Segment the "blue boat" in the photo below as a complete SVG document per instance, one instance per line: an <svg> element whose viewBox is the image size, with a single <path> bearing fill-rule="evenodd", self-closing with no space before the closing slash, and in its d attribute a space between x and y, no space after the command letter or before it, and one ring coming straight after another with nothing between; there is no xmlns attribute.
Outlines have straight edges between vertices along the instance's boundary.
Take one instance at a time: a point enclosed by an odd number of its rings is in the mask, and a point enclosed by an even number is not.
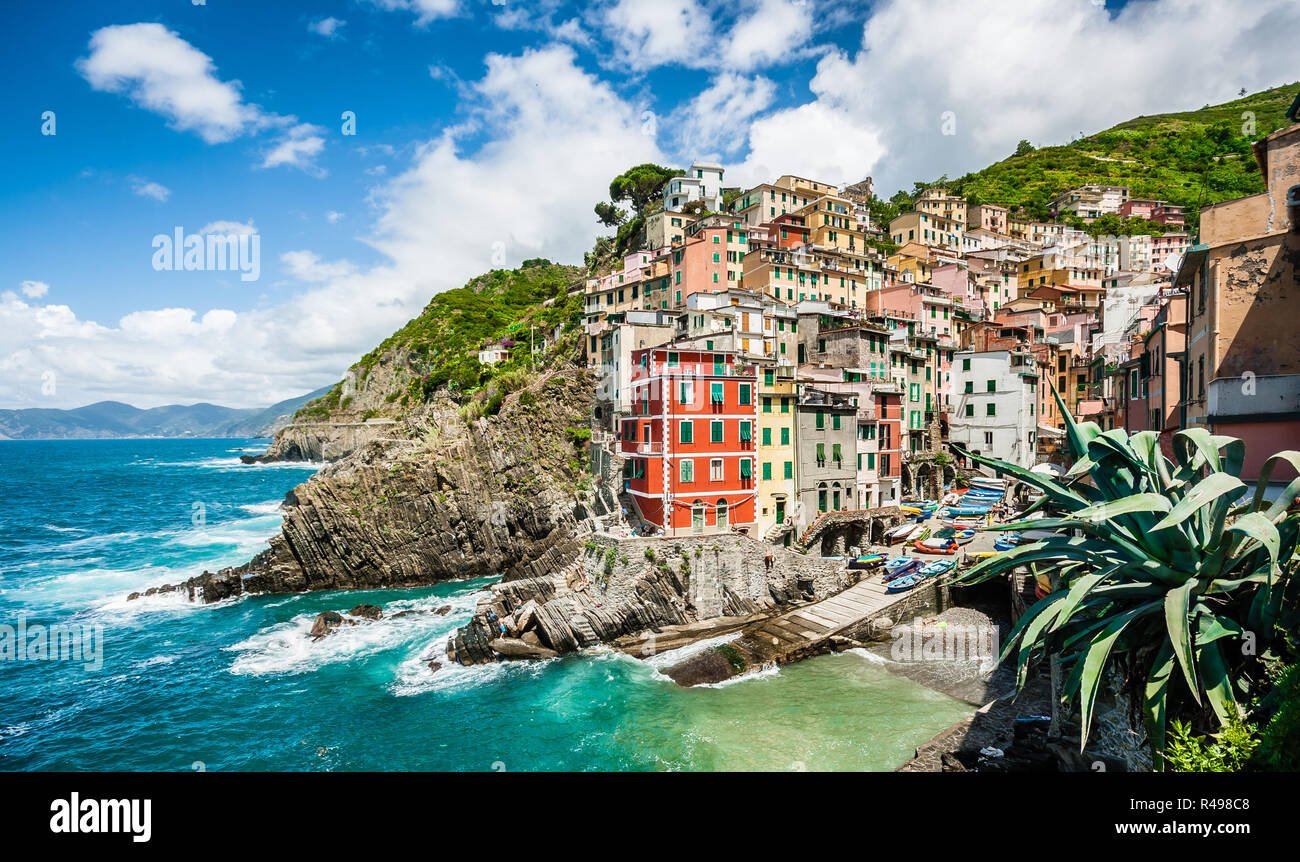
<svg viewBox="0 0 1300 862"><path fill-rule="evenodd" d="M925 577L918 573L904 576L888 583L886 590L887 593L900 593L911 589L924 581Z"/></svg>
<svg viewBox="0 0 1300 862"><path fill-rule="evenodd" d="M943 559L930 562L917 573L923 577L933 577L943 574L952 569L954 565L954 561L950 559Z"/></svg>
<svg viewBox="0 0 1300 862"><path fill-rule="evenodd" d="M999 551L1005 551L1017 546L1020 542L1021 536L1017 533L1006 533L996 539L994 543L995 549Z"/></svg>
<svg viewBox="0 0 1300 862"><path fill-rule="evenodd" d="M891 559L886 565L886 571L882 579L887 583L908 575L918 569L922 562L919 558L902 556Z"/></svg>

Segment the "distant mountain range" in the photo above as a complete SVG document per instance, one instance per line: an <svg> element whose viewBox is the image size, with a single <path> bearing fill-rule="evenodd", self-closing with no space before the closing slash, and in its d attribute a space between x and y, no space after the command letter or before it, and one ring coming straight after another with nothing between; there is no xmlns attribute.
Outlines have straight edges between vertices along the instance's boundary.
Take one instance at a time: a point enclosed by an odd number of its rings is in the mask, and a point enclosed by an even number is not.
<svg viewBox="0 0 1300 862"><path fill-rule="evenodd" d="M34 408L0 411L0 439L74 439L164 437L269 437L289 423L294 413L307 402L329 392L330 386L314 392L280 402L267 408L231 408L207 403L163 406L145 410L121 402L105 401L69 410Z"/></svg>

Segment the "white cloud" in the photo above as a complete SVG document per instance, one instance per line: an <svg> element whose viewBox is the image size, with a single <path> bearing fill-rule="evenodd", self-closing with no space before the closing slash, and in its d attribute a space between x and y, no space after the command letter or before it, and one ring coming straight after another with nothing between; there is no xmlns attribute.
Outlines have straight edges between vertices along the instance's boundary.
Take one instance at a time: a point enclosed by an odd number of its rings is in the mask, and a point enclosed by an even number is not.
<svg viewBox="0 0 1300 862"><path fill-rule="evenodd" d="M388 11L408 11L416 14L416 24L425 25L436 19L455 15L458 11L458 0L370 0L375 6Z"/></svg>
<svg viewBox="0 0 1300 862"><path fill-rule="evenodd" d="M322 176L323 172L312 161L325 146L319 127L299 123L296 117L277 115L242 100L239 81L221 81L211 58L170 30L155 22L104 27L91 35L89 55L77 61L76 66L83 78L96 90L122 94L141 107L165 117L173 129L194 132L211 145L272 129L286 130L264 158L263 166L288 165Z"/></svg>
<svg viewBox="0 0 1300 862"><path fill-rule="evenodd" d="M737 14L729 23L699 0L611 0L588 16L588 28L600 44L612 44L614 50L608 59L609 65L641 71L667 65L745 72L768 65L788 63L804 56L814 32L813 8L816 0L800 3L789 0L742 0L716 8Z"/></svg>
<svg viewBox="0 0 1300 862"><path fill-rule="evenodd" d="M280 166L291 166L317 176L325 176L325 171L317 166L314 160L323 151L325 142L322 127L310 124L298 124L289 129L266 153L261 167L268 168Z"/></svg>
<svg viewBox="0 0 1300 862"><path fill-rule="evenodd" d="M729 68L748 69L789 60L799 56L799 49L811 39L813 30L812 9L816 0L800 4L786 0L758 0L757 6L750 15L738 21L729 34L723 53L723 65Z"/></svg>
<svg viewBox="0 0 1300 862"><path fill-rule="evenodd" d="M334 17L327 17L308 24L308 30L319 35L329 39L339 38L341 35L339 31L348 22Z"/></svg>
<svg viewBox="0 0 1300 862"><path fill-rule="evenodd" d="M311 390L340 377L344 369L419 312L433 294L460 285L480 272L539 256L565 262L580 261L599 231L590 206L607 195L609 180L632 164L663 160L653 138L642 135L639 112L605 84L580 69L570 48L555 46L514 56L489 55L485 76L469 85L470 102L464 106L474 126L472 140L453 129L415 149L404 169L373 190L371 201L379 213L365 240L386 257L381 264L362 269L346 261L322 260L318 251L306 249L283 255L281 264L303 287L286 301L249 310L172 308L138 311L108 325L80 319L66 306L43 306L11 291L0 296L0 330L8 335L0 352L0 402L10 406L70 407L111 397L143 406L204 400L236 406L264 405ZM47 371L58 381L56 396L43 398L40 385ZM203 232L228 229L239 222L213 222Z"/></svg>
<svg viewBox="0 0 1300 862"><path fill-rule="evenodd" d="M356 272L356 267L348 261L323 262L314 252L303 250L287 252L280 257L293 277L301 281L315 283L328 281L350 275Z"/></svg>
<svg viewBox="0 0 1300 862"><path fill-rule="evenodd" d="M712 84L676 111L671 119L675 148L681 164L688 164L696 158L722 158L733 153L745 144L745 132L751 119L771 105L775 90L773 82L761 76L750 78L734 73L722 73L713 80Z"/></svg>
<svg viewBox="0 0 1300 862"><path fill-rule="evenodd" d="M325 216L327 221L331 224L336 224L343 218L345 214L334 210L331 210L326 212Z"/></svg>
<svg viewBox="0 0 1300 862"><path fill-rule="evenodd" d="M257 229L251 219L247 222L238 222L226 220L213 221L200 228L199 234L244 235L251 235L257 233Z"/></svg>
<svg viewBox="0 0 1300 862"><path fill-rule="evenodd" d="M858 181L869 174L872 167L885 151L878 128L847 111L818 101L777 111L754 122L749 128L749 153L744 162L728 173L728 182L748 186L770 181L784 174L792 174L835 184Z"/></svg>
<svg viewBox="0 0 1300 862"><path fill-rule="evenodd" d="M262 121L260 109L243 102L238 81L225 82L216 77L216 69L212 59L157 22L103 27L91 36L89 56L78 61L77 68L94 89L123 94L142 107L166 117L174 128L184 131L194 131L209 143L225 142L240 136Z"/></svg>
<svg viewBox="0 0 1300 862"><path fill-rule="evenodd" d="M23 294L30 298L39 298L45 296L49 290L49 286L46 282L26 280L20 283L20 288Z"/></svg>
<svg viewBox="0 0 1300 862"><path fill-rule="evenodd" d="M147 180L140 178L132 178L133 185L132 190L138 196L151 198L160 202L165 202L171 194L171 190L164 186L156 182Z"/></svg>
<svg viewBox="0 0 1300 862"><path fill-rule="evenodd" d="M1254 92L1295 78L1293 33L1300 32L1300 5L1290 0L1262 0L1246 5L1199 0L1153 0L1131 3L1114 15L1089 0L1022 0L1016 3L984 2L946 3L939 0L889 0L875 8L865 26L860 49L852 55L834 54L824 57L810 86L819 106L876 130L887 151L875 171L878 188L884 193L944 174L954 177L1008 156L1022 137L1037 145L1064 143L1080 132L1091 133L1138 115L1192 109L1233 98L1241 87ZM957 135L942 135L943 112L955 113ZM847 178L862 172L856 159L839 167Z"/></svg>

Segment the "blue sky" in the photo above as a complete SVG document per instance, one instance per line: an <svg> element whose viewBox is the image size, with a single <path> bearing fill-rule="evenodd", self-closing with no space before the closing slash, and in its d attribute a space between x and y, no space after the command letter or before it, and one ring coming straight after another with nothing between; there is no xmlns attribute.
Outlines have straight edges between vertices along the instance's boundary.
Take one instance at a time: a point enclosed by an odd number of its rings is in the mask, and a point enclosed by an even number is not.
<svg viewBox="0 0 1300 862"><path fill-rule="evenodd" d="M443 291L486 269L537 255L575 263L600 230L591 211L615 173L643 160L683 166L696 156L718 157L738 186L792 172L840 183L872 175L886 194L917 179L959 174L1005 156L1020 138L1053 144L1141 113L1190 108L1294 78L1286 35L1300 30L1296 3L1266 0L1248 6L1195 0L1156 0L1104 7L1091 1L853 3L842 0L606 0L585 4L475 0L344 0L291 5L211 0L201 5L171 2L11 3L0 56L5 81L0 224L0 407L68 407L110 397L144 406L204 400L240 406L268 404L336 380L349 364ZM261 242L261 277L249 283L230 272L158 272L151 266L154 235L210 230L256 232ZM342 112L356 113L356 135L342 134ZM938 131L947 111L958 120L954 136ZM46 111L54 111L56 135L40 134Z"/></svg>

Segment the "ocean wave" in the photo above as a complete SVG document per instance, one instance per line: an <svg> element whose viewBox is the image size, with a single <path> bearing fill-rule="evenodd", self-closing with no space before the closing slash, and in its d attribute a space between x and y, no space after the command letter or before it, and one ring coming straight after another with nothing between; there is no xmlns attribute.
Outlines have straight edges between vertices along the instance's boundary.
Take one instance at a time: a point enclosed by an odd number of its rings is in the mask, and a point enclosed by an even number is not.
<svg viewBox="0 0 1300 862"><path fill-rule="evenodd" d="M259 503L240 505L238 508L247 513L257 515L279 515L282 511L283 502L279 500L271 500Z"/></svg>
<svg viewBox="0 0 1300 862"><path fill-rule="evenodd" d="M343 614L352 624L342 625L320 640L313 640L309 634L318 614L315 610L296 615L289 620L265 627L244 640L224 649L236 654L229 671L235 675L271 676L309 673L326 666L355 660L403 648L408 650L420 644L427 650L431 634L444 640L468 615L476 600L465 594L447 597L434 594L416 599L402 599L385 604L383 617L378 620L355 619ZM449 603L454 610L445 616L427 613ZM399 617L404 611L426 611Z"/></svg>

